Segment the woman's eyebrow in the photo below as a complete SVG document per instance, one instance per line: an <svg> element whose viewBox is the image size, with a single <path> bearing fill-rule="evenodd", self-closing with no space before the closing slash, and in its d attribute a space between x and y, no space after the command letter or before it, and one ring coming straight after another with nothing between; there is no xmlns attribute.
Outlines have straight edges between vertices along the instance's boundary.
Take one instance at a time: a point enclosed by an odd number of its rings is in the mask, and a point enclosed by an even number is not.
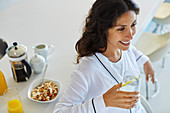
<svg viewBox="0 0 170 113"><path fill-rule="evenodd" d="M118 25L114 27L121 27L119 26L124 27L128 25L126 25Z"/></svg>
<svg viewBox="0 0 170 113"><path fill-rule="evenodd" d="M113 27L121 27L119 26L124 27L128 25L126 25L117 25ZM132 24L136 23L136 20L134 20L134 22Z"/></svg>

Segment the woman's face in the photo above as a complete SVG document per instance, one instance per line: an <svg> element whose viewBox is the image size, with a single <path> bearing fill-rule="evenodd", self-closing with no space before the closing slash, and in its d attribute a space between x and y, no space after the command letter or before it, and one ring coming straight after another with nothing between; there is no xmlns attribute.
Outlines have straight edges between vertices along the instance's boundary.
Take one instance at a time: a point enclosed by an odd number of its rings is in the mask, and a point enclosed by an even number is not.
<svg viewBox="0 0 170 113"><path fill-rule="evenodd" d="M107 46L109 50L109 48L114 49L126 50L128 49L130 45L130 41L132 40L134 35L136 32L136 27L135 29L136 21L136 15L134 11L129 11L125 13L120 17L118 18L116 24L112 28L108 29L107 42Z"/></svg>

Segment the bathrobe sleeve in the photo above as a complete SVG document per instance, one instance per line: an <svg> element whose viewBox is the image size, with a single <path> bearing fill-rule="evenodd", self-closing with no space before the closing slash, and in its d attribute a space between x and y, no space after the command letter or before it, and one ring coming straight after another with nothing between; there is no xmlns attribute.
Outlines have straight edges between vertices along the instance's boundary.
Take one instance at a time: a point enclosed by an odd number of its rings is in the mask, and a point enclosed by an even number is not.
<svg viewBox="0 0 170 113"><path fill-rule="evenodd" d="M136 61L139 67L143 66L149 59L149 57L148 57L138 50L133 46L130 47L130 48L134 55L135 55Z"/></svg>
<svg viewBox="0 0 170 113"><path fill-rule="evenodd" d="M80 71L76 70L72 73L71 78L71 82L68 87L65 91L61 96L60 100L59 101L56 105L53 113L95 113L96 110L96 113L105 113L106 111L106 107L103 99L103 95L100 95L94 98L93 97L90 99L85 100L85 98L88 92L88 88L94 86L90 86L90 80L88 80L87 76L84 76Z"/></svg>

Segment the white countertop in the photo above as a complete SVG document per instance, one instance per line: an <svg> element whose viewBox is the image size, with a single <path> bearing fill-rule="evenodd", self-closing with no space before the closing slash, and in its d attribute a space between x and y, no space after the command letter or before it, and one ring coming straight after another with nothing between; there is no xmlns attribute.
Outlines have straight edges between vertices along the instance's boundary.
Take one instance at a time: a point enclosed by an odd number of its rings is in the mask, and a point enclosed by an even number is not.
<svg viewBox="0 0 170 113"><path fill-rule="evenodd" d="M83 22L86 16L91 5L95 1L81 0L49 0L21 0L14 3L8 7L4 9L0 10L0 37L6 40L9 46L15 41L16 41L25 45L28 47L28 59L34 56L33 46L39 43L45 43L49 45L51 44L54 45L55 49L54 53L48 57L48 66L47 73L46 77L59 81L61 85L61 90L65 87L68 82L70 78L70 75L74 68L74 62L76 62L76 53L74 47L75 44L81 35L82 28L83 26ZM58 100L52 103L48 104L43 104L37 103L32 101L27 98L27 91L30 84L34 79L41 78L42 73L37 75L33 74L30 79L26 82L15 83L12 76L12 72L7 55L0 61L0 69L4 74L7 81L8 87L17 87L22 100L23 105L24 113L50 113L53 111L55 104ZM134 39L133 43L138 40L141 34L145 29L152 18L157 9L161 2L161 0L138 0L141 8L140 14L138 18L138 31ZM3 96L0 96L0 109L0 113L5 111L5 106L3 100Z"/></svg>

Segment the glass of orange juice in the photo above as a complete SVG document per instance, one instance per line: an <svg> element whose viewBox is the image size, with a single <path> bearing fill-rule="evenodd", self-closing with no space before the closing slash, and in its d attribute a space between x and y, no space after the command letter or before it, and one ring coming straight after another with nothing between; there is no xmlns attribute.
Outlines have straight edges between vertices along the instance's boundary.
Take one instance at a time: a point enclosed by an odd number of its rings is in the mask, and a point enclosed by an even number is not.
<svg viewBox="0 0 170 113"><path fill-rule="evenodd" d="M4 93L5 102L7 106L8 113L23 113L23 109L20 97L18 93L18 90L15 88L9 88L5 90Z"/></svg>

